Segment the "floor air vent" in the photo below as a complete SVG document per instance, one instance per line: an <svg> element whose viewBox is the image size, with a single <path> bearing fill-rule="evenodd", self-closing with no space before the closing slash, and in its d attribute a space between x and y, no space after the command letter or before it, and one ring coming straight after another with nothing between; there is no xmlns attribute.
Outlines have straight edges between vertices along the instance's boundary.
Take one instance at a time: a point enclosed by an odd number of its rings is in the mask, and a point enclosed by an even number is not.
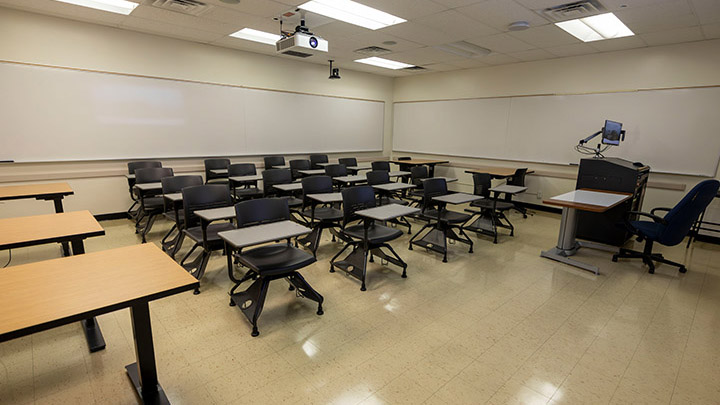
<svg viewBox="0 0 720 405"><path fill-rule="evenodd" d="M605 11L605 7L597 0L583 0L538 10L537 12L548 19L553 22L559 22L596 15Z"/></svg>
<svg viewBox="0 0 720 405"><path fill-rule="evenodd" d="M151 5L163 9L181 13L195 16L199 16L211 8L208 4L194 0L151 0Z"/></svg>

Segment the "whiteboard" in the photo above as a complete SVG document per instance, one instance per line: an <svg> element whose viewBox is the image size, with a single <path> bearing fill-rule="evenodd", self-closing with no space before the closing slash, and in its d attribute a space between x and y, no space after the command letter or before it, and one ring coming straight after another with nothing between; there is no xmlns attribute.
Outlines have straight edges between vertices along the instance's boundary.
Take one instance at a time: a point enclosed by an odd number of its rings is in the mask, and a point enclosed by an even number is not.
<svg viewBox="0 0 720 405"><path fill-rule="evenodd" d="M708 176L715 176L720 156L720 88L693 88L579 95L560 95L401 103L394 104L394 149L400 151L561 164L576 163L582 156L573 149L579 140L601 129L606 119L622 122L627 132L626 140L618 147L612 147L604 155L620 157L650 165L653 171ZM589 144L593 147L600 141L599 136Z"/></svg>
<svg viewBox="0 0 720 405"><path fill-rule="evenodd" d="M0 63L0 115L3 145L0 149L0 160L41 161L227 156L261 154L291 154L325 152L358 152L383 150L384 102L261 90L230 86L9 63Z"/></svg>

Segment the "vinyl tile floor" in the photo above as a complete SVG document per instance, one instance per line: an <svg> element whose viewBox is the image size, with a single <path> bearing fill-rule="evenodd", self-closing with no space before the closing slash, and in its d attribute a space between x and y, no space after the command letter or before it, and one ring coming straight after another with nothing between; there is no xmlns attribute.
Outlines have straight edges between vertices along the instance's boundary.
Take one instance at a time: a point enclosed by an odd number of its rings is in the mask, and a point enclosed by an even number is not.
<svg viewBox="0 0 720 405"><path fill-rule="evenodd" d="M702 404L720 403L720 246L697 242L687 251L683 245L660 249L667 257L688 264L687 274L662 264L652 276L639 260L612 262L608 252L584 249L576 257L600 266L600 276L540 257L539 252L556 245L560 215L538 212L526 219L514 213L515 237L503 234L496 245L487 237L472 235L476 250L470 255L465 244L450 245L449 263L442 263L440 255L419 248L407 251L408 235L391 243L408 263L408 279L400 278L400 269L377 262L370 264L366 292L361 292L359 282L341 272L329 273L329 260L341 246L325 234L315 263L300 272L324 297L324 316L317 316L315 303L296 297L283 280L273 281L259 324L261 336L250 337L251 327L238 308L229 306L226 260L217 251L209 263L199 296L188 292L150 303L159 380L173 404L545 404ZM68 325L0 344L0 404L132 404L138 402L123 366L135 361L129 310L125 309L98 317L108 348L90 355L79 324ZM107 235L86 241L88 252L141 243L130 220L102 221ZM61 256L57 244L14 250L11 266ZM157 245L170 224L159 219L148 239ZM4 261L8 252L0 252L0 261Z"/></svg>

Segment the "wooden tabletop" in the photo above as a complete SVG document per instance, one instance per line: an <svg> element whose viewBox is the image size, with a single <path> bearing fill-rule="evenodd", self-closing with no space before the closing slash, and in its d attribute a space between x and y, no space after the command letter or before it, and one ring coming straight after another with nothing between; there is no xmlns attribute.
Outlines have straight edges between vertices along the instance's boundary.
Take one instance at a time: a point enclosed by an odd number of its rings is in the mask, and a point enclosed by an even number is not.
<svg viewBox="0 0 720 405"><path fill-rule="evenodd" d="M388 162L402 165L400 164L411 165L431 165L449 163L449 161L445 160L438 160L418 159L414 159L410 160L391 160Z"/></svg>
<svg viewBox="0 0 720 405"><path fill-rule="evenodd" d="M198 287L198 281L167 255L153 244L143 244L15 266L4 269L0 273L0 325L0 342L86 318L96 313L105 313L129 306L136 300L149 301Z"/></svg>
<svg viewBox="0 0 720 405"><path fill-rule="evenodd" d="M622 203L630 198L632 194L626 193L586 189L579 189L542 201L546 204L594 212L604 212Z"/></svg>
<svg viewBox="0 0 720 405"><path fill-rule="evenodd" d="M68 183L56 183L36 184L22 185L4 186L0 187L0 200L6 200L28 198L33 198L42 196L59 195L59 196L72 195L73 192Z"/></svg>
<svg viewBox="0 0 720 405"><path fill-rule="evenodd" d="M61 240L65 241L75 238L82 238L105 235L104 230L89 211L80 211L23 217L0 219L0 249L6 249L55 242Z"/></svg>
<svg viewBox="0 0 720 405"><path fill-rule="evenodd" d="M473 169L467 170L464 172L472 174L474 173L483 174L489 174L496 177L511 177L516 173L517 168L506 167L488 166L480 166ZM531 170L528 170L526 174L535 173Z"/></svg>

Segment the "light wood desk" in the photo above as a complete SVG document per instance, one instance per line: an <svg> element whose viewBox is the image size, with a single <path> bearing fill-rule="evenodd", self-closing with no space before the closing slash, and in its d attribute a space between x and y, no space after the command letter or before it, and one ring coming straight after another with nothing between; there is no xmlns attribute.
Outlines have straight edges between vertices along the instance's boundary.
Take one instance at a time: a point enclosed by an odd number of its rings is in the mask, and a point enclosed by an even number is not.
<svg viewBox="0 0 720 405"><path fill-rule="evenodd" d="M137 362L125 367L143 402L147 404L169 403L162 389L158 384L148 302L154 300L196 288L199 282L153 244L144 244L11 267L3 270L0 274L0 330L0 342L6 341L92 317L130 307L131 311Z"/></svg>
<svg viewBox="0 0 720 405"><path fill-rule="evenodd" d="M0 250L18 248L58 242L67 244L71 242L73 255L80 255L84 253L84 239L96 236L101 236L106 233L88 210L72 212L34 216L0 219ZM105 342L99 326L93 317L82 321L83 326L90 352L94 352L105 348Z"/></svg>
<svg viewBox="0 0 720 405"><path fill-rule="evenodd" d="M388 162L393 163L400 165L411 166L415 166L428 165L428 173L430 177L434 177L434 171L435 165L449 163L449 161L445 160L439 160L419 159L403 160L399 160L395 159Z"/></svg>
<svg viewBox="0 0 720 405"><path fill-rule="evenodd" d="M69 185L69 183L52 183L6 186L0 187L0 201L9 200L33 198L37 200L52 200L54 203L55 212L60 213L64 212L62 200L65 196L75 194ZM63 252L65 256L70 255L68 243L63 243Z"/></svg>
<svg viewBox="0 0 720 405"><path fill-rule="evenodd" d="M632 197L631 194L595 190L579 189L542 201L546 204L559 206L563 209L557 246L549 250L541 252L541 256L564 263L599 274L599 270L597 266L578 261L570 258L582 247L589 247L607 250L603 245L585 241L580 242L575 239L577 224L577 210L596 212L604 212L618 205Z"/></svg>

